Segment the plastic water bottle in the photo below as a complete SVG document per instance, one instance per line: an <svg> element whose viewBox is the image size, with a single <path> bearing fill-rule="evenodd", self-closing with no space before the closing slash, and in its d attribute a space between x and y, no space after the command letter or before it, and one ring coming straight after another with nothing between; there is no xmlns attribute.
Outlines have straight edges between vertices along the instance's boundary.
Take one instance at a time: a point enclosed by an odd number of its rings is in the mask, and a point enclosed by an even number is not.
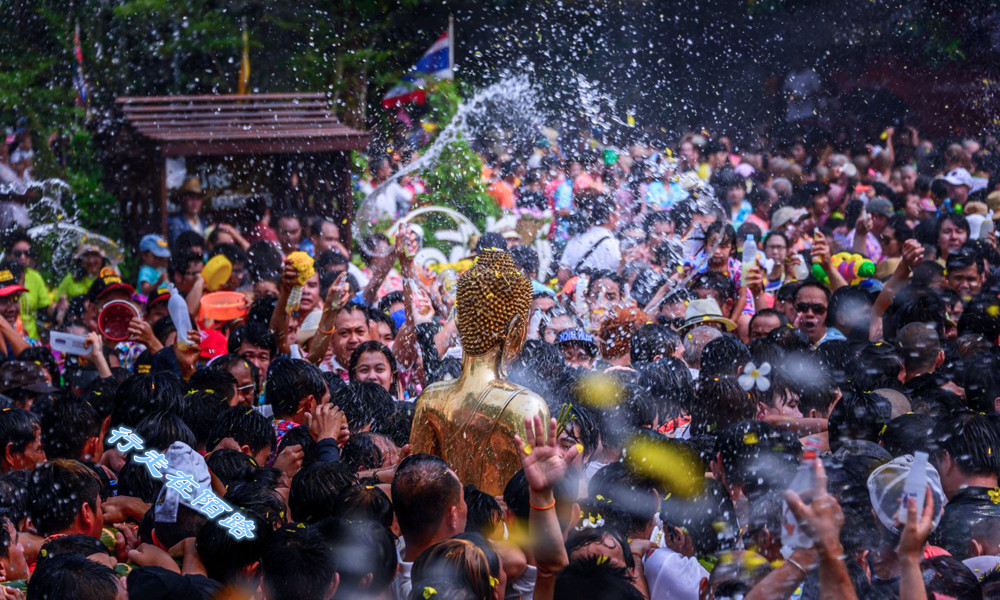
<svg viewBox="0 0 1000 600"><path fill-rule="evenodd" d="M928 455L926 452L916 451L904 484L903 495L903 499L896 519L901 523L905 523L907 514L907 499L911 497L915 498L916 502L916 513L918 517L922 514L925 497L926 496Z"/></svg>
<svg viewBox="0 0 1000 600"><path fill-rule="evenodd" d="M176 329L177 335L177 341L182 344L189 344L190 340L188 339L187 334L192 328L187 302L174 285L169 285L170 297L168 301L168 312Z"/></svg>
<svg viewBox="0 0 1000 600"><path fill-rule="evenodd" d="M782 544L781 553L787 559L796 548L808 548L813 545L813 541L803 530L786 501L783 501L782 515L783 521L781 535ZM788 489L797 493L804 502L808 503L811 499L814 488L815 467L816 453L812 451L804 451L802 462L790 484Z"/></svg>
<svg viewBox="0 0 1000 600"><path fill-rule="evenodd" d="M748 235L742 247L742 262L741 285L745 287L746 283L748 270L756 265L756 257L757 249L753 235Z"/></svg>

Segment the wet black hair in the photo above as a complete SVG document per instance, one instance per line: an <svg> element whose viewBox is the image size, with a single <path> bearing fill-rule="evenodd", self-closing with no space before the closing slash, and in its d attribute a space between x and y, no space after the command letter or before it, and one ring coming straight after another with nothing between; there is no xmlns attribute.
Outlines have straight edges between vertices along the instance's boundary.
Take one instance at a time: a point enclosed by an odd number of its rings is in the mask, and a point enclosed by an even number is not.
<svg viewBox="0 0 1000 600"><path fill-rule="evenodd" d="M102 554L110 556L110 550L99 539L83 534L70 534L50 538L44 541L39 551L38 560L36 564L40 564L57 556L67 554L76 554L86 557L96 554Z"/></svg>
<svg viewBox="0 0 1000 600"><path fill-rule="evenodd" d="M465 485L463 491L467 509L465 532L470 533L478 533L484 536L491 536L503 520L503 515L500 505L494 497L471 485Z"/></svg>
<svg viewBox="0 0 1000 600"><path fill-rule="evenodd" d="M601 514L607 525L632 537L641 532L654 519L658 506L657 492L652 481L633 472L620 462L613 462L598 470L591 479L588 485L588 497L584 504L587 512L594 515Z"/></svg>
<svg viewBox="0 0 1000 600"><path fill-rule="evenodd" d="M921 560L920 567L927 597L946 597L967 600L985 598L980 581L968 566L953 556L941 555Z"/></svg>
<svg viewBox="0 0 1000 600"><path fill-rule="evenodd" d="M187 383L186 391L187 393L211 390L217 396L227 401L235 395L238 383L235 377L227 371L214 365L196 370L191 376Z"/></svg>
<svg viewBox="0 0 1000 600"><path fill-rule="evenodd" d="M263 295L254 299L248 310L246 318L246 324L255 323L262 325L266 328L269 324L272 318L277 305L277 297L269 295ZM275 356L276 352L271 353L272 358ZM230 341L233 339L231 335Z"/></svg>
<svg viewBox="0 0 1000 600"><path fill-rule="evenodd" d="M953 413L937 421L931 435L936 451L936 456L941 457L945 451L965 474L974 475L988 474L994 475L1000 471L1000 435L991 417L969 411Z"/></svg>
<svg viewBox="0 0 1000 600"><path fill-rule="evenodd" d="M691 407L691 432L696 435L701 434L713 434L733 423L756 417L758 408L757 403L738 383L735 376L723 375L718 377L699 378L696 400Z"/></svg>
<svg viewBox="0 0 1000 600"><path fill-rule="evenodd" d="M87 465L75 460L58 459L37 465L28 481L29 514L35 527L39 534L46 537L63 531L72 524L80 510L83 503L89 504L94 511L99 510L100 482L95 473Z"/></svg>
<svg viewBox="0 0 1000 600"><path fill-rule="evenodd" d="M265 548L269 547L273 530L269 523L258 514L251 510L242 510L244 517L253 524L254 537L235 538L228 529L222 526L215 520L210 520L197 532L195 547L202 561L208 577L223 584L243 582L243 571L260 561Z"/></svg>
<svg viewBox="0 0 1000 600"><path fill-rule="evenodd" d="M206 463L209 469L227 488L231 485L237 483L251 481L253 473L257 465L248 455L234 449L223 448L212 451L206 458Z"/></svg>
<svg viewBox="0 0 1000 600"><path fill-rule="evenodd" d="M348 441L341 450L340 460L350 468L352 472L382 467L383 459L383 453L375 442L373 434L365 432L359 432L351 435Z"/></svg>
<svg viewBox="0 0 1000 600"><path fill-rule="evenodd" d="M197 449L206 449L210 438L212 429L217 422L219 417L228 407L227 398L211 389L193 390L186 395L181 412L181 417L185 423L192 431Z"/></svg>
<svg viewBox="0 0 1000 600"><path fill-rule="evenodd" d="M196 254L185 250L180 250L173 253L170 260L168 268L169 273L172 277L177 276L183 277L192 263L202 264L203 258L200 254Z"/></svg>
<svg viewBox="0 0 1000 600"><path fill-rule="evenodd" d="M155 502L163 486L163 482L152 477L147 468L143 465L134 461L126 461L118 474L117 486L119 495L139 498L144 502L151 504Z"/></svg>
<svg viewBox="0 0 1000 600"><path fill-rule="evenodd" d="M856 387L868 390L884 388L898 388L900 384L898 378L904 367L903 361L893 345L882 342L874 342L864 345L857 353L857 370L852 380Z"/></svg>
<svg viewBox="0 0 1000 600"><path fill-rule="evenodd" d="M462 491L461 485L455 476L449 473L447 463L440 458L427 454L413 454L403 459L397 468L396 473L391 485L391 496L401 534L413 542L420 543L429 539L438 528L446 515L446 511L460 502Z"/></svg>
<svg viewBox="0 0 1000 600"><path fill-rule="evenodd" d="M32 576L31 589L27 597L31 599L62 598L77 600L115 600L119 591L117 574L111 568L76 553L64 553L47 560L40 561Z"/></svg>
<svg viewBox="0 0 1000 600"><path fill-rule="evenodd" d="M293 415L298 411L303 399L311 395L318 402L323 398L327 389L324 378L318 368L304 360L286 358L275 361L271 366L267 375L267 400L271 404L275 418L283 418Z"/></svg>
<svg viewBox="0 0 1000 600"><path fill-rule="evenodd" d="M271 467L256 468L252 474L252 481L234 483L226 490L226 500L245 514L252 513L260 517L266 521L270 529L275 529L286 523L287 508L283 497L277 490L281 476L281 472Z"/></svg>
<svg viewBox="0 0 1000 600"><path fill-rule="evenodd" d="M154 375L144 374L135 374L126 378L116 390L110 423L112 427L124 426L134 428L148 415L159 412L179 413L182 397L180 379L172 373L158 373Z"/></svg>
<svg viewBox="0 0 1000 600"><path fill-rule="evenodd" d="M736 376L738 368L742 367L748 363L751 357L749 350L740 340L731 335L723 335L707 343L702 351L699 377L700 381L711 378L727 375Z"/></svg>
<svg viewBox="0 0 1000 600"><path fill-rule="evenodd" d="M997 303L996 299L980 298L966 306L958 322L958 335L962 336L972 333L980 334L992 344L996 344L1000 337L1000 317L996 309Z"/></svg>
<svg viewBox="0 0 1000 600"><path fill-rule="evenodd" d="M304 527L287 526L274 532L271 542L266 546L261 556L260 567L262 574L262 586L271 600L294 600L306 598L321 598L326 596L336 574L337 561L332 548L317 528L308 526Z"/></svg>
<svg viewBox="0 0 1000 600"><path fill-rule="evenodd" d="M234 329L231 334L227 342L227 352L231 354L238 354L241 344L245 341L248 343L268 350L273 358L277 355L277 341L275 335L266 324L261 323L254 321L248 321L247 323Z"/></svg>
<svg viewBox="0 0 1000 600"><path fill-rule="evenodd" d="M175 442L179 441L193 448L198 445L194 434L179 415L169 412L158 412L147 415L136 427L136 434L145 441L146 447L163 451Z"/></svg>
<svg viewBox="0 0 1000 600"><path fill-rule="evenodd" d="M972 411L988 414L996 413L996 402L1000 395L1000 357L994 352L981 352L967 357L960 361L956 381L964 390L966 403Z"/></svg>
<svg viewBox="0 0 1000 600"><path fill-rule="evenodd" d="M12 452L23 453L28 445L34 440L42 430L38 418L30 411L19 408L5 408L0 411L0 453L5 453L9 444Z"/></svg>
<svg viewBox="0 0 1000 600"><path fill-rule="evenodd" d="M661 504L660 515L665 528L681 527L687 530L691 537L696 553L703 555L735 548L738 529L735 509L727 492L720 482L706 477L704 487L701 492L692 498L683 498L677 494L669 495Z"/></svg>
<svg viewBox="0 0 1000 600"><path fill-rule="evenodd" d="M786 489L797 469L801 445L797 438L786 431L778 431L761 420L746 420L731 425L720 431L716 439L716 449L728 484L742 486L747 497L752 499L759 495Z"/></svg>
<svg viewBox="0 0 1000 600"><path fill-rule="evenodd" d="M385 492L377 486L371 485L352 485L340 491L334 503L332 517L353 522L370 522L378 524L386 528L390 528L393 521L393 510L391 502Z"/></svg>
<svg viewBox="0 0 1000 600"><path fill-rule="evenodd" d="M575 600L581 598L605 598L611 600L640 600L644 597L633 584L627 568L615 566L608 561L599 561L597 557L589 557L570 561L559 573L556 579L553 600Z"/></svg>
<svg viewBox="0 0 1000 600"><path fill-rule="evenodd" d="M204 249L206 241L202 235L194 231L188 230L179 234L172 244L172 255L176 255L182 253L187 252L194 247L200 247Z"/></svg>
<svg viewBox="0 0 1000 600"><path fill-rule="evenodd" d="M872 392L847 389L832 410L828 421L829 443L831 450L835 451L847 440L866 440L877 444L884 427L886 427L891 417L891 405L885 397Z"/></svg>
<svg viewBox="0 0 1000 600"><path fill-rule="evenodd" d="M931 434L936 422L934 418L928 415L911 413L901 415L890 421L881 436L881 444L894 458L904 455L913 455L915 451L922 451L930 453L933 449Z"/></svg>
<svg viewBox="0 0 1000 600"><path fill-rule="evenodd" d="M209 434L207 449L214 449L223 438L232 437L240 445L247 445L251 452L255 454L265 448L274 448L276 444L276 434L269 420L256 410L240 406L226 408L218 417Z"/></svg>
<svg viewBox="0 0 1000 600"><path fill-rule="evenodd" d="M298 522L314 523L324 518L331 516L337 496L346 488L356 483L356 478L347 465L339 462L331 463L322 463L318 462L301 469L293 478L288 495L288 505L293 519Z"/></svg>
<svg viewBox="0 0 1000 600"><path fill-rule="evenodd" d="M688 285L688 290L693 293L700 288L709 291L715 298L718 302L721 309L726 300L735 300L738 291L733 281L729 278L721 274L709 271L705 271L695 276Z"/></svg>
<svg viewBox="0 0 1000 600"><path fill-rule="evenodd" d="M984 270L984 266L983 257L972 247L966 245L954 252L950 253L946 261L946 272L950 273L955 270L964 269L972 266L976 267L978 273L982 274Z"/></svg>
<svg viewBox="0 0 1000 600"><path fill-rule="evenodd" d="M31 472L24 470L19 470L0 475L0 511L6 514L14 524L16 528L21 529L29 514L30 499L27 492L27 485Z"/></svg>
<svg viewBox="0 0 1000 600"><path fill-rule="evenodd" d="M401 448L409 443L411 429L415 408L414 403L410 402L396 402L391 413L387 415L381 422L375 422L372 427L371 432L387 436L396 446Z"/></svg>
<svg viewBox="0 0 1000 600"><path fill-rule="evenodd" d="M47 348L43 346L32 346L27 348L17 355L17 360L24 362L34 362L43 368L48 374L54 386L61 387L61 374L57 363L51 351Z"/></svg>
<svg viewBox="0 0 1000 600"><path fill-rule="evenodd" d="M353 434L382 420L392 413L395 402L389 392L377 383L364 381L353 381L349 384L335 392L331 398L331 403L341 408L347 417L349 429Z"/></svg>
<svg viewBox="0 0 1000 600"><path fill-rule="evenodd" d="M48 459L63 458L80 459L88 440L97 437L100 433L101 423L97 413L91 405L81 398L66 394L51 402L41 417L42 442ZM0 429L2 431L3 415L0 415ZM5 437L0 433L0 444ZM100 457L90 457L95 459Z"/></svg>
<svg viewBox="0 0 1000 600"><path fill-rule="evenodd" d="M343 594L348 597L360 596L369 594L376 595L386 591L395 577L398 565L398 558L395 546L395 538L387 527L371 521L359 521L352 519L327 519L314 526L322 532L324 539L328 542L337 558L337 573L340 578L337 596ZM371 573L371 577L364 590L361 589L361 583ZM389 517L391 522L391 510Z"/></svg>
<svg viewBox="0 0 1000 600"><path fill-rule="evenodd" d="M529 277L537 273L539 266L539 259L537 251L532 246L518 245L510 250L511 255L516 265Z"/></svg>
<svg viewBox="0 0 1000 600"><path fill-rule="evenodd" d="M630 350L630 358L633 369L641 363L651 363L656 360L673 355L681 341L680 335L662 324L648 323L639 327L632 335Z"/></svg>

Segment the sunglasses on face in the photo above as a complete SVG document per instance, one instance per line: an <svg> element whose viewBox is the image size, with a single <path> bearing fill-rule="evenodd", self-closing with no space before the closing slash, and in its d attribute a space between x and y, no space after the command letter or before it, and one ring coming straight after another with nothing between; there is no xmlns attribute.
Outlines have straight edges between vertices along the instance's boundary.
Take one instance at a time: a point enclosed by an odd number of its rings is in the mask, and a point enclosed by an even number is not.
<svg viewBox="0 0 1000 600"><path fill-rule="evenodd" d="M684 324L685 320L683 317L677 317L671 318L661 317L657 320L659 320L660 324L664 325L673 329L676 329L680 327Z"/></svg>
<svg viewBox="0 0 1000 600"><path fill-rule="evenodd" d="M796 303L795 306L796 311L800 313L805 313L811 310L814 314L819 315L825 314L827 307L821 304L800 303Z"/></svg>
<svg viewBox="0 0 1000 600"><path fill-rule="evenodd" d="M18 250L20 251L12 251L11 254L12 256L17 258L24 257L30 257L32 252L28 251L22 251Z"/></svg>

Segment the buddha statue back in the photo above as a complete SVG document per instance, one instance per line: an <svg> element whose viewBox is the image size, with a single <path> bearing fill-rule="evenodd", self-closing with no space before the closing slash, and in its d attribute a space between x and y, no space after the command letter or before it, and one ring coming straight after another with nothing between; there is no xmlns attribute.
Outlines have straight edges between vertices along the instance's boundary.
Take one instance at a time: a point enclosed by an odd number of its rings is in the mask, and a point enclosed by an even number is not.
<svg viewBox="0 0 1000 600"><path fill-rule="evenodd" d="M504 366L519 353L524 343L532 295L530 282L514 263L510 254L504 250L489 249L481 252L473 266L460 277L457 288L457 327L463 350L462 373L458 379L429 385L417 400L411 438L411 451L435 454L448 462L464 484L471 484L491 495L499 495L508 481L520 468L519 450L514 443L514 435L524 436L524 420L539 416L548 421L549 411L545 401L536 394L505 379Z"/></svg>

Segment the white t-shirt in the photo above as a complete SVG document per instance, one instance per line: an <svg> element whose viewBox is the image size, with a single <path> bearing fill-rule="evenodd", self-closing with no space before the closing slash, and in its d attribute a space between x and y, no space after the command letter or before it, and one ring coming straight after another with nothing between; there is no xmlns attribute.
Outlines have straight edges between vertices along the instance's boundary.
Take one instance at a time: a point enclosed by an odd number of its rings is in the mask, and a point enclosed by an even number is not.
<svg viewBox="0 0 1000 600"><path fill-rule="evenodd" d="M537 578L537 566L527 565L525 570L521 576L515 580L508 582L507 589L505 595L505 600L509 600L528 599L532 598Z"/></svg>
<svg viewBox="0 0 1000 600"><path fill-rule="evenodd" d="M393 596L393 600L408 600L412 587L411 572L413 563L400 560L398 570L392 584Z"/></svg>
<svg viewBox="0 0 1000 600"><path fill-rule="evenodd" d="M587 231L569 240L560 260L560 266L567 268L577 274L584 268L592 270L603 269L618 272L621 265L621 254L619 242L612 232L601 226L594 226Z"/></svg>
<svg viewBox="0 0 1000 600"><path fill-rule="evenodd" d="M650 600L698 600L700 583L703 578L709 578L709 573L701 565L695 557L686 557L668 548L658 548L644 562L644 572L650 592Z"/></svg>
<svg viewBox="0 0 1000 600"><path fill-rule="evenodd" d="M374 199L377 216L379 219L388 217L394 220L404 215L408 212L410 203L413 198L412 192L402 186L396 181L391 181L382 189Z"/></svg>

